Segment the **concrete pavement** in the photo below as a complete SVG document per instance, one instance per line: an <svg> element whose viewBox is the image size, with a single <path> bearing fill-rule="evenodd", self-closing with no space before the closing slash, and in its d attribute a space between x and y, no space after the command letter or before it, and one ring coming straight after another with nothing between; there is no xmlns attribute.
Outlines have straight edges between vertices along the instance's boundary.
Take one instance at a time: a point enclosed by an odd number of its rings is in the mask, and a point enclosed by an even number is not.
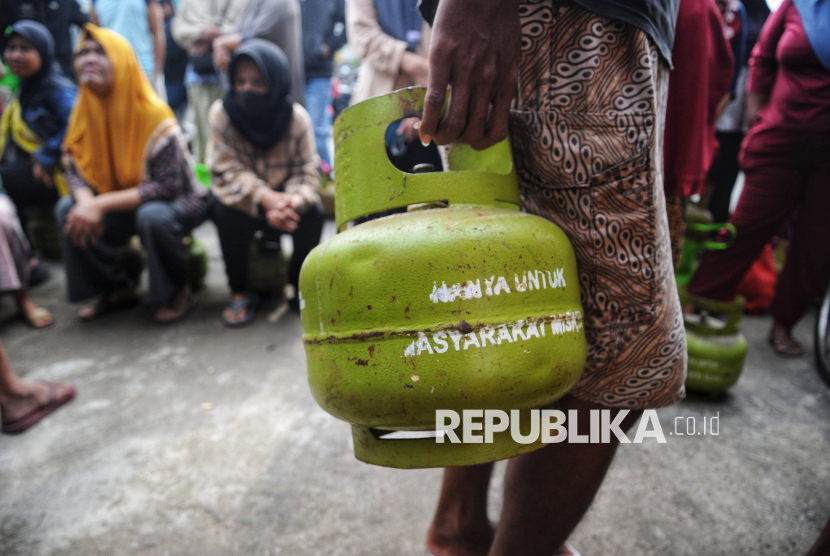
<svg viewBox="0 0 830 556"><path fill-rule="evenodd" d="M273 324L262 314L251 328L229 331L218 319L228 293L214 231L208 224L198 234L209 246L211 269L199 306L187 320L165 328L151 323L152 309L141 307L88 324L79 324L65 298L63 275L57 265L52 280L33 292L35 299L53 311L58 323L46 331L33 331L14 318L10 299L3 300L0 335L16 372L27 379L66 379L78 386L78 398L21 437L0 436L0 555L171 555L426 556L423 541L440 486L441 470L400 471L369 466L353 459L349 427L317 408L307 388L299 318L289 313ZM586 556L800 555L806 552L830 515L830 391L816 375L811 356L793 360L776 358L764 341L769 318L746 318L744 328L750 349L744 375L728 397L720 402L686 401L659 412L669 442L623 446L596 501L570 541ZM681 417L679 432L686 432L686 417L693 417L699 432L703 420L719 414L719 435L670 436L675 417ZM492 487L490 517L498 519L504 463L499 463ZM798 327L797 337L810 343L813 314Z"/></svg>

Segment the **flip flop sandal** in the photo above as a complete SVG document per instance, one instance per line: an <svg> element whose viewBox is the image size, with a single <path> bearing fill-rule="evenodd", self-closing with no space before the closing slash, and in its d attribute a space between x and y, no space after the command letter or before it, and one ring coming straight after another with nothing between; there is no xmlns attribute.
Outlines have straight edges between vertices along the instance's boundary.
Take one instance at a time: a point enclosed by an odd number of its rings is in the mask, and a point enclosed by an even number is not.
<svg viewBox="0 0 830 556"><path fill-rule="evenodd" d="M240 313L244 309L247 316L241 321L232 321L222 316L222 322L227 326L231 328L240 328L248 325L253 321L260 302L258 294L247 294L241 298L230 301L227 306L236 314Z"/></svg>
<svg viewBox="0 0 830 556"><path fill-rule="evenodd" d="M804 355L804 349L801 344L793 339L789 338L784 334L779 332L771 332L768 337L768 341L775 352L779 355L787 357L798 357Z"/></svg>
<svg viewBox="0 0 830 556"><path fill-rule="evenodd" d="M88 316L84 317L79 317L81 321L88 322L93 321L107 314L128 309L139 303L139 297L134 293L126 297L117 301L111 301L108 295L103 296L97 300L92 304L93 308L93 312Z"/></svg>
<svg viewBox="0 0 830 556"><path fill-rule="evenodd" d="M57 397L56 387L58 383L52 382L46 383L48 388L50 401L46 404L35 409L27 415L22 418L10 423L3 423L0 430L4 434L19 434L26 431L52 412L69 402L76 396L76 389L72 387L61 397Z"/></svg>
<svg viewBox="0 0 830 556"><path fill-rule="evenodd" d="M49 327L54 324L54 318L50 311L42 307L38 307L28 315L25 311L21 311L21 316L26 323L26 324L35 329L41 329ZM36 325L35 321L48 319L51 319L46 324Z"/></svg>

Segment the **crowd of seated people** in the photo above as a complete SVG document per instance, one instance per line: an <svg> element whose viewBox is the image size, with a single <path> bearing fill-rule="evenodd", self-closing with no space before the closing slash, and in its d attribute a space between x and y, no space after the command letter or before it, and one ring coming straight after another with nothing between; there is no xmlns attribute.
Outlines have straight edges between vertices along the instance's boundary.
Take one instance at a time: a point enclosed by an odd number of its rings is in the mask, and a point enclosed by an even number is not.
<svg viewBox="0 0 830 556"><path fill-rule="evenodd" d="M38 265L20 221L32 206L54 210L61 236L69 302L86 302L78 314L84 322L138 303L136 276L123 267L117 253L137 235L146 253L149 281L147 302L159 306L153 318L164 324L183 318L194 305L185 237L208 218L217 224L233 297L221 320L231 328L251 323L259 300L247 287L248 249L256 231L266 229L291 234L295 245L288 281L296 287L302 260L320 240L324 216L320 207L318 170L319 164L311 122L305 109L291 99L291 70L282 49L262 39L247 39L234 52L227 77L232 86L224 98L215 102L209 115L210 134L207 150L213 189L207 189L197 180L190 151L172 110L156 93L127 39L114 31L86 23L72 59L78 87L53 63L54 45L49 31L42 24L24 19L14 24L3 58L20 81L20 89L3 113L1 175L6 195L0 197L3 243L0 247L0 287L15 294L22 315L34 327L51 325L52 315L33 303L26 290Z"/></svg>
<svg viewBox="0 0 830 556"><path fill-rule="evenodd" d="M71 61L77 86L55 62L54 39L45 25L29 19L15 22L6 37L2 59L19 84L14 96L3 103L0 124L0 292L13 295L23 320L36 329L54 324L51 312L33 302L28 287L48 278L48 270L37 258L25 231L28 217L53 213L60 233L68 301L83 304L78 313L80 321L90 321L139 302L137 277L118 255L138 238L146 255L149 283L146 302L156 306L154 321L167 324L185 316L195 304L186 236L209 218L216 223L232 296L221 318L230 328L251 324L260 300L248 285L249 248L257 231L269 230L274 234L291 234L295 248L287 273L296 293L301 262L320 240L324 218L319 195L319 164L313 128L307 111L289 95L292 85L290 64L280 47L261 39L244 39L233 54L228 67L229 92L210 109L207 155L212 187L207 188L197 179L190 150L172 109L158 96L128 41L115 31L85 23ZM0 351L0 401L4 434L22 432L74 397L74 388L65 383L31 383L18 380ZM298 310L296 295L288 305Z"/></svg>

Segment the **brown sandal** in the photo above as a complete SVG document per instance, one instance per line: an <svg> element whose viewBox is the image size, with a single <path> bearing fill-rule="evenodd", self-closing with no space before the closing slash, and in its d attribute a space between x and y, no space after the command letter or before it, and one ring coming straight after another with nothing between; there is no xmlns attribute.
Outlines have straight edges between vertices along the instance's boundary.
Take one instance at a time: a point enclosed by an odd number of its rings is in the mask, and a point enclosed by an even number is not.
<svg viewBox="0 0 830 556"><path fill-rule="evenodd" d="M134 290L124 290L105 295L80 310L79 317L82 321L87 322L93 321L106 314L130 308L136 305L140 301ZM83 311L90 307L90 312L84 316Z"/></svg>
<svg viewBox="0 0 830 556"><path fill-rule="evenodd" d="M182 319L196 306L196 298L188 287L185 292L177 292L163 305L157 310L154 316L155 323L163 324L169 324ZM166 314L168 316L161 316Z"/></svg>
<svg viewBox="0 0 830 556"><path fill-rule="evenodd" d="M768 340L769 343L777 354L787 357L798 357L804 355L804 349L802 345L785 332L780 330L774 330L769 333Z"/></svg>

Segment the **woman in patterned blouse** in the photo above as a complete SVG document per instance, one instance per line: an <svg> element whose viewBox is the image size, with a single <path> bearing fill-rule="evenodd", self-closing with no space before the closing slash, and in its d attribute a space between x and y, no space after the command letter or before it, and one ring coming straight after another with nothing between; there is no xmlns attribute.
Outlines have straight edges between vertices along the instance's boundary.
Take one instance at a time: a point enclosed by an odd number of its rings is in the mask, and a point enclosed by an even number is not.
<svg viewBox="0 0 830 556"><path fill-rule="evenodd" d="M116 261L116 250L138 233L147 252L150 283L148 301L162 305L154 315L157 322L169 322L184 316L192 306L193 299L188 282L189 264L183 238L206 218L210 204L206 192L198 184L192 170L190 157L172 111L155 93L141 69L129 43L117 33L88 24L75 55L75 66L80 85L78 100L69 122L64 148L70 160L68 180L72 194L60 200L57 210L63 233L69 300L78 302L97 297L96 301L82 308L79 315L82 320L91 320L111 310L131 305L136 301L136 283Z"/></svg>

